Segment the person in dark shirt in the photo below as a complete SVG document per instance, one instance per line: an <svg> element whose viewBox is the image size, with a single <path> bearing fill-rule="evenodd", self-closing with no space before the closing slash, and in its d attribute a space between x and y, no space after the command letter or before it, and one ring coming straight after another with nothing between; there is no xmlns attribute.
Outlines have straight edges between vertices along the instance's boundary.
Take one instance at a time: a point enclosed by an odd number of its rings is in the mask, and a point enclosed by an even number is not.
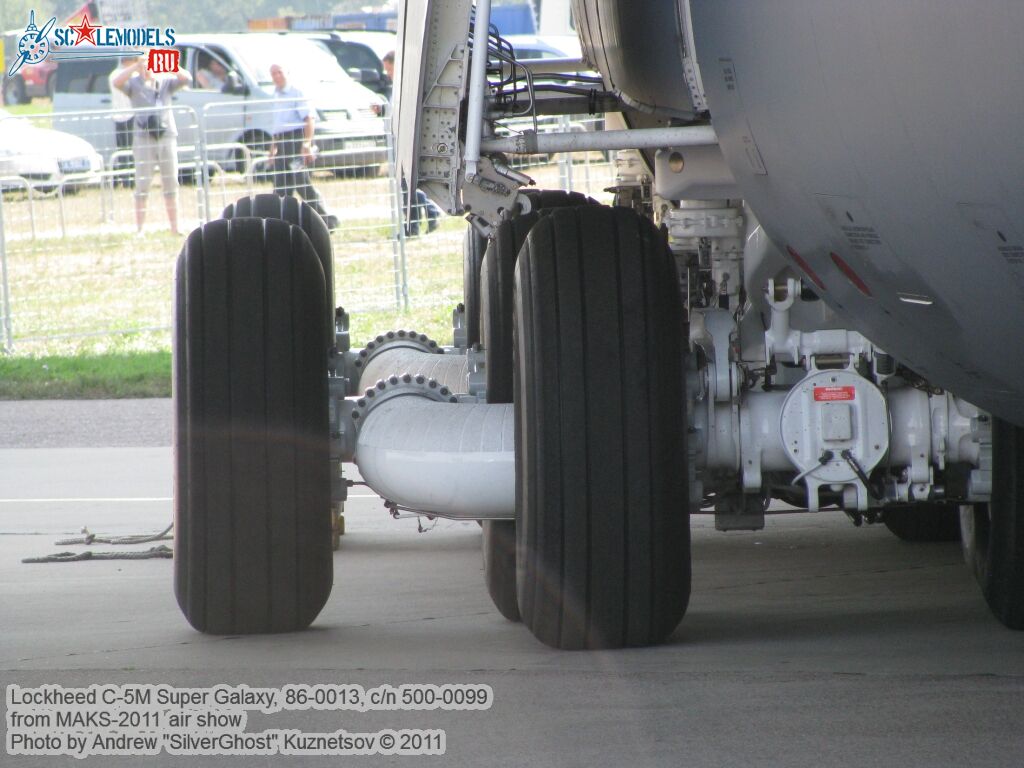
<svg viewBox="0 0 1024 768"><path fill-rule="evenodd" d="M410 236L419 236L422 220L426 219L428 232L433 232L438 226L438 222L441 210L422 190L416 189L415 194L416 202L411 206L410 219L406 224L406 233ZM390 105L394 78L395 55L392 50L386 54L382 60L384 72L388 79L388 89L386 95ZM407 187L403 178L403 197Z"/></svg>

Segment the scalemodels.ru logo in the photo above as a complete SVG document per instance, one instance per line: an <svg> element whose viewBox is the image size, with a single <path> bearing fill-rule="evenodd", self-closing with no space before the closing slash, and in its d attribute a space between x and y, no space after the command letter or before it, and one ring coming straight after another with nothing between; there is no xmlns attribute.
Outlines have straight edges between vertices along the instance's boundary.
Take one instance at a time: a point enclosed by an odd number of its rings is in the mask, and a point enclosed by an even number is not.
<svg viewBox="0 0 1024 768"><path fill-rule="evenodd" d="M70 18L65 24L58 26L56 17L52 17L40 28L36 25L35 11L31 10L26 29L18 41L17 52L7 73L8 78L14 76L22 67L39 64L49 56L56 60L67 59L143 56L147 51L137 49L149 49L149 67L155 71L172 72L178 69L179 53L172 49L162 49L161 46L172 46L175 42L174 28L106 26L91 20L87 12L83 13L80 22L75 26Z"/></svg>

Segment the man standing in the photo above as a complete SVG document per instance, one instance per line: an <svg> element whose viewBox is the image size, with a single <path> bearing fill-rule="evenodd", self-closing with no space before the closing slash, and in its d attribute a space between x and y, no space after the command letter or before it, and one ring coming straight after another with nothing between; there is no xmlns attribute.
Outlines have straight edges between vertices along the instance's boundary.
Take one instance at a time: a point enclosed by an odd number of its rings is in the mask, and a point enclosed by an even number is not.
<svg viewBox="0 0 1024 768"><path fill-rule="evenodd" d="M388 51L382 59L382 64L383 70L386 80L385 84L387 89L384 95L390 104L392 98L394 83L395 51Z"/></svg>
<svg viewBox="0 0 1024 768"><path fill-rule="evenodd" d="M277 63L270 67L271 77L275 86L275 97L280 101L274 114L273 141L270 152L274 165L274 192L282 197L297 193L324 219L330 230L338 227L337 217L327 214L318 191L313 187L307 167L314 163L313 140L315 121L314 114L300 89L288 84L284 69Z"/></svg>
<svg viewBox="0 0 1024 768"><path fill-rule="evenodd" d="M120 58L120 66L111 72L108 79L111 93L111 107L116 112L112 115L115 131L116 148L119 152L132 150L133 140L133 117L131 100L121 89L114 86L113 81L122 71L134 65L137 57L131 56L125 56ZM112 169L116 172L113 177L113 185L126 187L131 186L130 173L127 169L132 168L132 161L129 157L119 155L116 159Z"/></svg>
<svg viewBox="0 0 1024 768"><path fill-rule="evenodd" d="M421 221L425 218L427 222L428 232L433 232L438 226L438 220L442 211L422 190L418 189L415 192L415 203L410 206L409 216L410 220L406 224L406 236L414 237L420 234ZM382 62L385 75L388 80L387 96L390 110L394 82L395 52L390 50L383 58ZM407 186L404 179L402 179L402 186L403 198L407 193Z"/></svg>
<svg viewBox="0 0 1024 768"><path fill-rule="evenodd" d="M191 76L184 70L158 78L147 67L145 57L139 57L135 64L118 72L110 83L126 94L136 110L134 119L133 152L135 160L135 212L138 233L142 233L146 215L148 193L155 171L159 169L166 212L172 233L178 235L177 191L178 183L177 132L171 105L172 94L191 83Z"/></svg>

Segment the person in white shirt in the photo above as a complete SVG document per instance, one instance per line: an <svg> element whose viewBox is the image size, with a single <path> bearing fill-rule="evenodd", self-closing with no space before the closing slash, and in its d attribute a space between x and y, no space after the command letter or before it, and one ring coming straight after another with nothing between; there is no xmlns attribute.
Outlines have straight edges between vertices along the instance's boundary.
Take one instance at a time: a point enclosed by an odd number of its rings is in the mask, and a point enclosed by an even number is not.
<svg viewBox="0 0 1024 768"><path fill-rule="evenodd" d="M108 79L111 96L112 117L114 124L116 148L118 152L131 150L133 141L133 116L130 98L118 88L113 85L114 80L123 70L132 66L137 59L133 56L125 56L120 59L119 66L112 71ZM125 171L132 167L132 158L127 155L120 155L114 160L113 169L116 173L113 177L114 186L128 187L132 185L131 174Z"/></svg>
<svg viewBox="0 0 1024 768"><path fill-rule="evenodd" d="M146 214L148 192L155 172L159 168L165 206L172 234L178 234L177 195L178 186L177 131L171 107L172 93L192 83L188 71L180 70L172 75L157 77L147 67L145 57L140 57L132 67L121 71L114 77L112 84L126 94L135 108L133 146L136 168L135 191L135 212L138 232L142 232Z"/></svg>

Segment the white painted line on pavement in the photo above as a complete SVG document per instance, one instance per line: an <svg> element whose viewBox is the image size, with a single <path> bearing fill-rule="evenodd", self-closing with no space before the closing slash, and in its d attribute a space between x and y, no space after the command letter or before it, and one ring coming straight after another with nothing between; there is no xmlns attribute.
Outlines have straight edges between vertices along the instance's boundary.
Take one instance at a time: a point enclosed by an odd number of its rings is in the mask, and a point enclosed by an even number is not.
<svg viewBox="0 0 1024 768"><path fill-rule="evenodd" d="M127 498L109 497L91 497L87 498L18 498L0 499L0 503L82 503L99 502L108 503L131 502L162 502L171 501L172 497L131 497Z"/></svg>
<svg viewBox="0 0 1024 768"><path fill-rule="evenodd" d="M85 498L8 498L0 499L0 504L35 503L120 503L145 502L166 502L173 501L172 497L89 497ZM381 498L375 494L349 494L348 499Z"/></svg>

